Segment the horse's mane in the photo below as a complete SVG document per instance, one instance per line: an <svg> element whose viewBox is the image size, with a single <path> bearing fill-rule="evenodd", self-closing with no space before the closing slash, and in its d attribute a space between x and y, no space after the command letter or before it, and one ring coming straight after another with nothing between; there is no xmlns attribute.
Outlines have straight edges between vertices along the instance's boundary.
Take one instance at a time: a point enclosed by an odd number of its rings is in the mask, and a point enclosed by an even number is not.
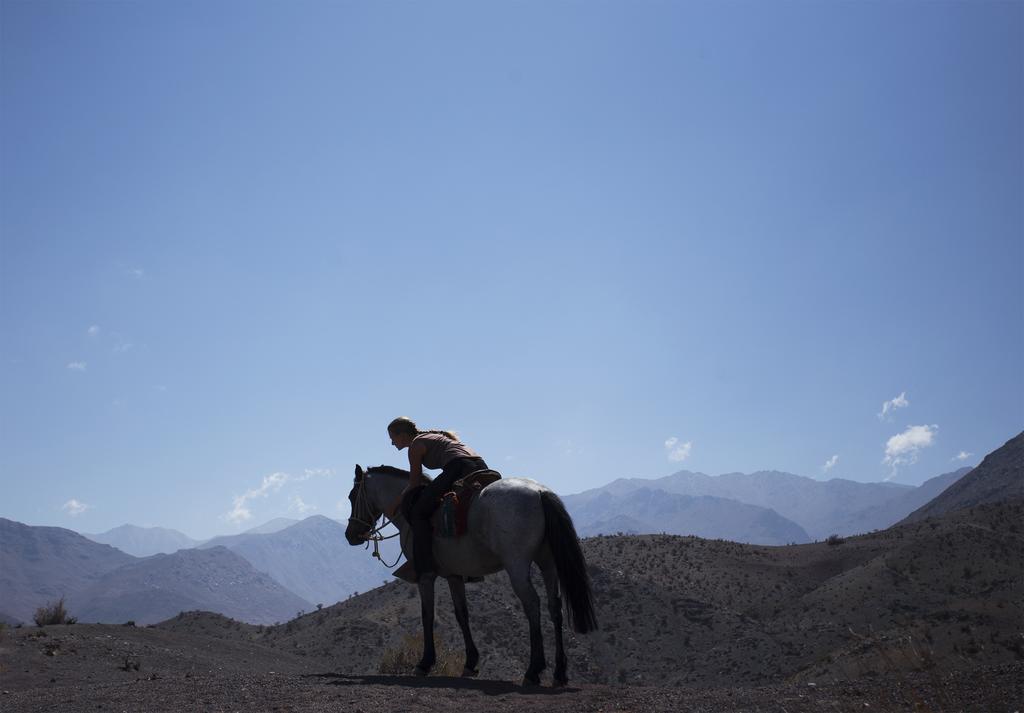
<svg viewBox="0 0 1024 713"><path fill-rule="evenodd" d="M369 467L365 470L366 474L375 474L379 473L392 476L409 479L410 472L396 467L385 465L378 465L380 466ZM424 473L424 477L428 480L431 479Z"/></svg>

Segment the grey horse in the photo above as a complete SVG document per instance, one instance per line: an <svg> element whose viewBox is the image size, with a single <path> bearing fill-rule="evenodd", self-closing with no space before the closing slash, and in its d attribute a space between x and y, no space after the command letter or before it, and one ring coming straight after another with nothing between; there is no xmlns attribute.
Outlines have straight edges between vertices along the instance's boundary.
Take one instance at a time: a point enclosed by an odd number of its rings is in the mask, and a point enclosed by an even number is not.
<svg viewBox="0 0 1024 713"><path fill-rule="evenodd" d="M447 579L466 650L463 676L476 676L479 657L469 627L464 577L477 577L505 570L530 622L530 662L524 677L525 684L540 685L539 673L546 668L542 638L539 598L530 577L532 563L537 563L546 585L548 609L555 631L555 686L567 684L567 662L563 646L561 589L565 593L568 614L575 631L583 634L598 628L585 560L571 519L557 495L541 484L525 478L506 478L484 487L470 509L466 534L458 538L434 537L434 554L437 574ZM354 485L349 495L352 510L345 536L351 545L362 545L378 528L376 524L386 508L394 503L410 480L408 471L383 465L364 470L356 465ZM436 661L433 634L434 604L434 577L423 576L419 580L424 647L422 656L413 673L426 676ZM411 551L411 527L403 515L397 513L393 521L402 534L402 546L408 558Z"/></svg>

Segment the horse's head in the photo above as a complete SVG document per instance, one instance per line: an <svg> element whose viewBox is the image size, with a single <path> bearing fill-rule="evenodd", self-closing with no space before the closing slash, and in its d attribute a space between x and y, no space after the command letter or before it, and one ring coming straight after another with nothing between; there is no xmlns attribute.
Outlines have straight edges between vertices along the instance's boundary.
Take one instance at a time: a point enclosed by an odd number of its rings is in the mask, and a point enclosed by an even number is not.
<svg viewBox="0 0 1024 713"><path fill-rule="evenodd" d="M359 464L355 466L355 478L353 487L348 496L351 504L351 511L345 535L350 545L360 545L366 543L366 537L372 530L382 511L376 508L372 502L367 491L367 476Z"/></svg>

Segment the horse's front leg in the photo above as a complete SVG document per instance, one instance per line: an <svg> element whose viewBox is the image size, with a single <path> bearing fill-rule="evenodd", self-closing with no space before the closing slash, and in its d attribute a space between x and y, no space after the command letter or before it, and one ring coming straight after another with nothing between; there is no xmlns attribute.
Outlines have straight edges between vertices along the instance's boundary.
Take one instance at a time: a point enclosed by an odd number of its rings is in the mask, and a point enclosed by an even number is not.
<svg viewBox="0 0 1024 713"><path fill-rule="evenodd" d="M472 677L478 674L477 666L479 658L479 653L473 641L469 625L468 608L464 582L462 576L449 576L448 582L454 606L455 615L463 636L466 650L466 658L462 677Z"/></svg>
<svg viewBox="0 0 1024 713"><path fill-rule="evenodd" d="M421 660L414 669L414 675L421 676L426 676L436 662L436 656L433 632L434 622L434 587L436 574L429 573L420 575L418 585L421 602L421 614L423 633L423 652Z"/></svg>

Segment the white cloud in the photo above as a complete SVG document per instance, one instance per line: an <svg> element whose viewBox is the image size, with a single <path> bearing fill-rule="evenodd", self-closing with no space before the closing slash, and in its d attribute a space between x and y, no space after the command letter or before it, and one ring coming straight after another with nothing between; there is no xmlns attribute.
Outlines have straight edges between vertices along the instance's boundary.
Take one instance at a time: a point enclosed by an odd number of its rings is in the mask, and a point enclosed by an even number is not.
<svg viewBox="0 0 1024 713"><path fill-rule="evenodd" d="M74 371L85 372L87 366L86 362L73 361L67 364L67 369Z"/></svg>
<svg viewBox="0 0 1024 713"><path fill-rule="evenodd" d="M916 462L919 451L933 444L938 425L922 425L920 426L910 426L903 432L889 438L886 445L883 463L890 466L893 470L888 478L894 477L899 466L912 464Z"/></svg>
<svg viewBox="0 0 1024 713"><path fill-rule="evenodd" d="M334 472L329 469L305 469L301 475L295 476L282 472L277 472L264 476L259 487L247 491L243 494L234 497L232 509L222 517L233 524L239 524L253 518L249 503L254 499L267 497L271 494L279 491L290 482L302 482L315 477L331 476ZM296 499L301 504L301 500L297 496L291 501L294 508Z"/></svg>
<svg viewBox="0 0 1024 713"><path fill-rule="evenodd" d="M71 516L76 516L81 514L92 507L92 506L81 502L76 499L71 499L62 505L61 509Z"/></svg>
<svg viewBox="0 0 1024 713"><path fill-rule="evenodd" d="M670 437L663 443L669 460L673 462L681 462L685 460L690 456L692 448L692 442L688 441L680 444L679 439L675 437Z"/></svg>
<svg viewBox="0 0 1024 713"><path fill-rule="evenodd" d="M98 336L100 332L100 327L97 325L91 325L87 330L88 336L94 338Z"/></svg>
<svg viewBox="0 0 1024 713"><path fill-rule="evenodd" d="M909 406L909 402L906 398L906 392L902 392L896 397L883 403L882 409L878 416L879 420L883 420L894 411L899 408L904 408Z"/></svg>
<svg viewBox="0 0 1024 713"><path fill-rule="evenodd" d="M291 500L289 507L289 511L296 512L301 515L304 515L309 512L315 511L319 508L315 505L311 505L304 502L299 495L294 495Z"/></svg>
<svg viewBox="0 0 1024 713"><path fill-rule="evenodd" d="M963 462L965 461L973 455L973 453L968 452L961 450L952 460Z"/></svg>
<svg viewBox="0 0 1024 713"><path fill-rule="evenodd" d="M145 271L141 268L129 268L127 271L128 275L136 279L143 279L145 276Z"/></svg>
<svg viewBox="0 0 1024 713"><path fill-rule="evenodd" d="M113 354L120 354L125 353L131 350L134 346L134 344L130 342L124 340L120 340L112 349Z"/></svg>
<svg viewBox="0 0 1024 713"><path fill-rule="evenodd" d="M822 472L827 472L831 470L837 463L839 459L838 453L829 458L822 467Z"/></svg>

